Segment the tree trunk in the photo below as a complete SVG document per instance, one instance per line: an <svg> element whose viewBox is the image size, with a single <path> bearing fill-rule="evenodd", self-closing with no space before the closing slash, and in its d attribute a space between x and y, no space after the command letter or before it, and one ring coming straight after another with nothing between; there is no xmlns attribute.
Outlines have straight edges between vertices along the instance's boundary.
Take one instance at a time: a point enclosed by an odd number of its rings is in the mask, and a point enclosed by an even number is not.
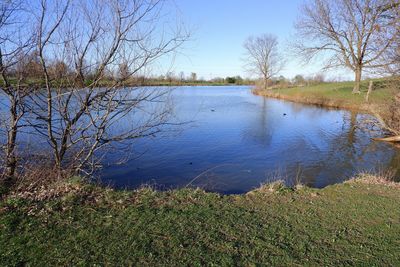
<svg viewBox="0 0 400 267"><path fill-rule="evenodd" d="M268 79L265 75L264 78L264 89L267 90L268 88L269 83L268 85Z"/></svg>
<svg viewBox="0 0 400 267"><path fill-rule="evenodd" d="M393 137L379 138L375 138L373 139L377 141L392 142L400 142L400 136L391 136Z"/></svg>
<svg viewBox="0 0 400 267"><path fill-rule="evenodd" d="M17 161L15 153L16 141L17 130L14 126L10 131L8 135L8 142L6 152L7 156L6 161L6 180L8 180L8 182L7 183L11 185L12 180L14 180L15 173L16 169Z"/></svg>
<svg viewBox="0 0 400 267"><path fill-rule="evenodd" d="M17 128L17 105L15 99L11 96L10 115L10 123L11 127L8 131L7 135L6 156L5 171L2 178L2 183L4 187L8 189L12 187L15 183L15 173L17 165L17 159L15 154L17 134L18 129Z"/></svg>
<svg viewBox="0 0 400 267"><path fill-rule="evenodd" d="M362 74L362 69L361 67L357 67L355 71L355 83L352 93L355 94L359 94L360 92L360 86Z"/></svg>
<svg viewBox="0 0 400 267"><path fill-rule="evenodd" d="M368 91L366 97L366 102L369 102L369 98L371 91L372 93L373 86L373 82L372 79L369 83Z"/></svg>

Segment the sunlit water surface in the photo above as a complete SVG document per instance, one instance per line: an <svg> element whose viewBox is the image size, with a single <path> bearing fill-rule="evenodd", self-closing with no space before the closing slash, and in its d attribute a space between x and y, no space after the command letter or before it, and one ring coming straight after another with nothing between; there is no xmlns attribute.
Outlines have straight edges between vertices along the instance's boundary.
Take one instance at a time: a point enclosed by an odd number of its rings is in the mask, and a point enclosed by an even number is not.
<svg viewBox="0 0 400 267"><path fill-rule="evenodd" d="M151 185L159 189L166 189L189 186L201 187L207 190L229 194L234 193L243 193L253 189L263 183L282 178L289 186L299 180L306 185L319 188L342 181L361 171L377 171L390 168L398 171L400 164L400 151L389 144L372 141L371 137L382 133L368 131L362 122L369 116L346 111L329 109L265 98L253 95L250 87L177 87L172 93L175 121L188 122L179 127L179 131L162 133L154 137L136 140L131 151L132 159L120 165L110 165L101 171L102 181L118 188L136 188L144 184ZM112 155L105 160L112 163Z"/></svg>

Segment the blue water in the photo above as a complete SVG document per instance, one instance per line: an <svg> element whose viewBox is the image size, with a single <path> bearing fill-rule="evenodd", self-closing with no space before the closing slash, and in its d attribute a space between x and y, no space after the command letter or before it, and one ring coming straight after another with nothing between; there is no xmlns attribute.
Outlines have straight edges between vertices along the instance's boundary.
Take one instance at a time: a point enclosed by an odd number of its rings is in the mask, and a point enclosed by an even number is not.
<svg viewBox="0 0 400 267"><path fill-rule="evenodd" d="M374 171L390 168L397 170L400 165L400 151L389 144L371 141L371 137L383 134L378 131L371 131L362 122L370 116L339 110L329 109L271 99L253 95L250 87L235 87L177 87L172 93L174 120L185 123L154 137L139 139L134 142L130 151L123 151L119 153L129 154L131 159L120 165L106 166L102 171L102 181L118 188L136 188L144 184L151 185L159 189L167 189L188 186L198 187L226 194L247 192L263 183L282 178L289 185L299 178L306 185L319 188L342 181L361 171ZM113 161L113 157L122 156L114 153L105 159L105 163Z"/></svg>

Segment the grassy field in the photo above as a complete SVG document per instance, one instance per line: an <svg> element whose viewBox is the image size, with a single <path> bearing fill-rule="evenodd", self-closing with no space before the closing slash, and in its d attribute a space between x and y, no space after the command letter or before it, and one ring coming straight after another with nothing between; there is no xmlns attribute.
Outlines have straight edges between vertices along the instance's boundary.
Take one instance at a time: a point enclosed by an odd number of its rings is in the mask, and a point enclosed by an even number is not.
<svg viewBox="0 0 400 267"><path fill-rule="evenodd" d="M358 180L321 189L300 188L293 190L277 184L264 186L245 195L224 196L193 189L159 192L148 189L133 191L116 191L82 183L77 180L28 193L20 193L3 199L0 203L0 266L19 266L23 265L42 266L100 265L121 266L137 265L144 266L220 265L224 266L239 265L249 266L269 264L282 266L291 265L328 266L347 265L372 266L397 265L400 261L400 188L398 184L381 184Z"/></svg>
<svg viewBox="0 0 400 267"><path fill-rule="evenodd" d="M283 99L291 101L337 108L342 108L367 111L384 109L388 102L392 100L394 91L387 87L383 81L374 81L374 88L369 97L369 102L366 101L366 97L368 89L368 82L364 81L361 85L361 94L352 94L353 82L327 83L309 86L288 88L284 89L260 90L254 90L256 94Z"/></svg>

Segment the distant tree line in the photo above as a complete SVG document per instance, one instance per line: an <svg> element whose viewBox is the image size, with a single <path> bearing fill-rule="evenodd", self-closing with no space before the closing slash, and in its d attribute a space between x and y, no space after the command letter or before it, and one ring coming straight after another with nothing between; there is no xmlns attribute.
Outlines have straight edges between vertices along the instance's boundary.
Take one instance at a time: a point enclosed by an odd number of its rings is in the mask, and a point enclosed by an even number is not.
<svg viewBox="0 0 400 267"><path fill-rule="evenodd" d="M193 72L186 76L184 72L180 72L178 75L173 72L169 72L165 75L153 76L138 75L130 77L127 81L133 84L145 86L146 85L193 85L200 84L227 85L231 84L240 85L250 85L255 84L255 80L251 79L245 79L238 75L236 76L229 76L224 78L220 77L215 77L210 79L206 79L202 77L198 78L197 73Z"/></svg>
<svg viewBox="0 0 400 267"><path fill-rule="evenodd" d="M286 88L296 87L300 87L316 85L328 82L325 77L325 75L321 73L316 73L318 74L305 76L300 74L299 74L292 78L287 78L282 75L281 75L277 77L271 77L273 78L267 80L269 89ZM257 81L257 83L260 87L264 87L265 83L263 79L261 79Z"/></svg>

